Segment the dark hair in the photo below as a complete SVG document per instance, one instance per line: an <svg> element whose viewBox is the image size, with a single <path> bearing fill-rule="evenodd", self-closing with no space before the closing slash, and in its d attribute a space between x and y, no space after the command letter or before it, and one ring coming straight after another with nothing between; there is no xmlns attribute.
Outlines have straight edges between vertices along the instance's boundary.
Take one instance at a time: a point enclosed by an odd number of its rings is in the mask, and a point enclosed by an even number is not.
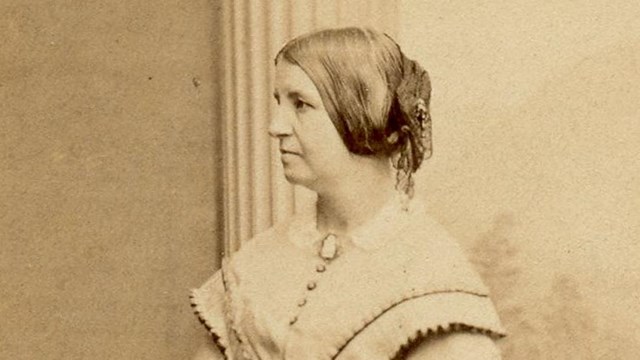
<svg viewBox="0 0 640 360"><path fill-rule="evenodd" d="M276 64L282 59L301 68L310 78L318 90L326 110L347 148L353 153L361 155L380 155L395 156L394 165L399 171L398 185L406 192L412 191L411 174L418 169L424 158L431 155L431 126L429 107L431 87L428 74L418 63L406 57L396 42L387 35L370 29L351 27L322 30L302 35L290 41L280 50L275 59ZM403 185L400 172L404 173L407 184Z"/></svg>

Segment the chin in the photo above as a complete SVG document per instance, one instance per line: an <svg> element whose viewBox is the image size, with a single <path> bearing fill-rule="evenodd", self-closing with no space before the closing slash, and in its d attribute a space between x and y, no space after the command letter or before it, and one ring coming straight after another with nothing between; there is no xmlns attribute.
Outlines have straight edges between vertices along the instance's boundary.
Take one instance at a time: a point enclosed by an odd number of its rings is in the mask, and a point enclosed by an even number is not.
<svg viewBox="0 0 640 360"><path fill-rule="evenodd" d="M285 170L284 174L286 179L290 184L302 186L310 190L315 191L314 186L315 182L315 178L308 176L304 176L300 174L293 172Z"/></svg>

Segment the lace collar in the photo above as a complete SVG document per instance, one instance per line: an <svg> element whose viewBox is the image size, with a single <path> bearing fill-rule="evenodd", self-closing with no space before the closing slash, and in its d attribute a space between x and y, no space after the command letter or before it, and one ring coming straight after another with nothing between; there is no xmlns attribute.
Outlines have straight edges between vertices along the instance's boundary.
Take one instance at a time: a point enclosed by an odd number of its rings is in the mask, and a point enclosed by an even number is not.
<svg viewBox="0 0 640 360"><path fill-rule="evenodd" d="M419 200L414 199L408 202L404 207L400 195L398 195L392 197L386 204L382 206L374 216L363 224L359 226L349 233L348 237L355 246L365 250L373 250L378 248L384 244L386 240L393 237L396 233L402 229L414 219L416 213L422 213L424 206ZM309 247L326 237L329 233L322 233L317 230L316 211L314 206L309 210L294 215L288 230L288 239L298 247Z"/></svg>

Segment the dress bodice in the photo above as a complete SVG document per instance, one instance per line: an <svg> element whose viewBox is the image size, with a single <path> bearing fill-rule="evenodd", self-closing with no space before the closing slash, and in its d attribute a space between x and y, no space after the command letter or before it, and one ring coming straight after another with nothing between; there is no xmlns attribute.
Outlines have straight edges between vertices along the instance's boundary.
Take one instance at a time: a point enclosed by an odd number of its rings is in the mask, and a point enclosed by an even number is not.
<svg viewBox="0 0 640 360"><path fill-rule="evenodd" d="M457 331L479 331L497 339L504 334L486 288L474 271L455 241L428 215L422 205L414 203L408 210L401 210L389 204L369 222L338 241L338 256L328 261L319 255L325 235L317 233L312 217L299 216L289 223L273 227L249 242L231 258L224 260L222 268L206 283L192 293L192 301L199 316L212 333L228 359L391 359L403 347L418 337L427 337L436 332Z"/></svg>

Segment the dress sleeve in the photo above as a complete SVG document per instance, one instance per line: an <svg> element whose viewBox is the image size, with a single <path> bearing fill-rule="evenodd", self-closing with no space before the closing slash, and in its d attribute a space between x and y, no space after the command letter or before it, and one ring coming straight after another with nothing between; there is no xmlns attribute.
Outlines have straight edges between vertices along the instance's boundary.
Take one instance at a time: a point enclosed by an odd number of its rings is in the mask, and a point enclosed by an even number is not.
<svg viewBox="0 0 640 360"><path fill-rule="evenodd" d="M364 358L371 359L403 359L418 345L427 344L431 341L435 342L447 334L460 333L478 334L489 339L497 340L505 335L492 302L487 296L464 292L453 291L425 295L405 300L387 309L370 322L345 345L338 358L339 360Z"/></svg>
<svg viewBox="0 0 640 360"><path fill-rule="evenodd" d="M219 270L200 287L191 291L191 305L200 322L205 326L212 336L215 343L223 354L229 347L229 342L228 329L226 323L225 296L225 289L222 277L222 272Z"/></svg>

